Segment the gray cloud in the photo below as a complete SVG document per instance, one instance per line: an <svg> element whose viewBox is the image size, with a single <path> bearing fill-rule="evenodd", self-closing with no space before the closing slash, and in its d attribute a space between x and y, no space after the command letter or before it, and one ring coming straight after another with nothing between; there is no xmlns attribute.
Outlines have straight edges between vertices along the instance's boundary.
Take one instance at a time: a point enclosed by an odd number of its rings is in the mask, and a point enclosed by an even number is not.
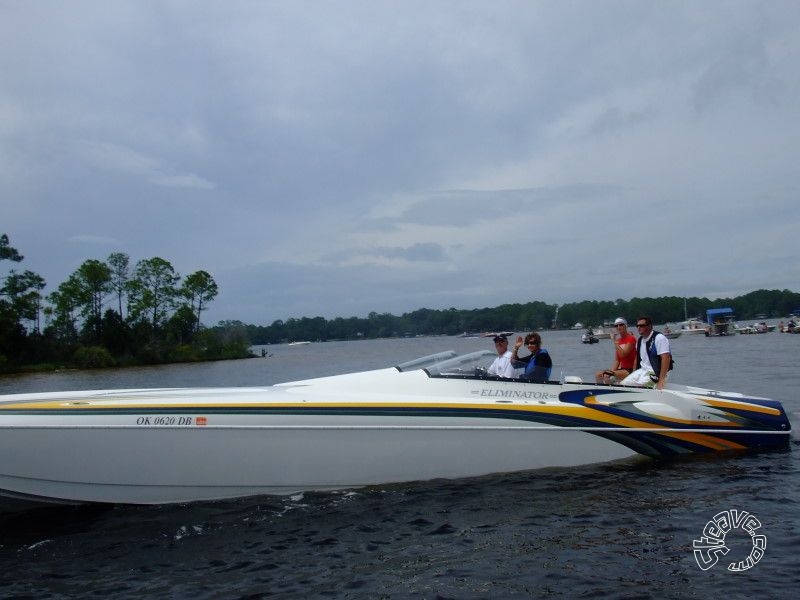
<svg viewBox="0 0 800 600"><path fill-rule="evenodd" d="M134 260L164 256L183 274L202 268L215 275L222 291L205 318L262 322L306 314L345 315L435 307L489 306L511 301L741 293L761 287L794 289L798 280L793 229L796 210L800 88L800 15L793 1L639 3L481 2L214 3L77 0L69 3L9 3L0 22L0 194L3 230L25 257L24 267L44 275L50 292L85 260L123 251Z"/></svg>

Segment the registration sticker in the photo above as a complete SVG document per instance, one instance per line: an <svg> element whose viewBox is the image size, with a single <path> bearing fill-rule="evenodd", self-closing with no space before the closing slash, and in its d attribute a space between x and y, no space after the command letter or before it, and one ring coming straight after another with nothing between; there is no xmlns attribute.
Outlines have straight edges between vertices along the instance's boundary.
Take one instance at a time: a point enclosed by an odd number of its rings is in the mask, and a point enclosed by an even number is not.
<svg viewBox="0 0 800 600"><path fill-rule="evenodd" d="M195 418L195 424L198 426L206 426L207 424L207 417L201 416Z"/></svg>

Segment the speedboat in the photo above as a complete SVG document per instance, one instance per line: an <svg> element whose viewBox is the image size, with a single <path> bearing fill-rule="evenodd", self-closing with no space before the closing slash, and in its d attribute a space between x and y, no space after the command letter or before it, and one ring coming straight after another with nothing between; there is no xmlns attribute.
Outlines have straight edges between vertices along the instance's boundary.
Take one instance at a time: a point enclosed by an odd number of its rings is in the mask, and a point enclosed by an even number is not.
<svg viewBox="0 0 800 600"><path fill-rule="evenodd" d="M671 329L668 325L664 325L666 326L660 332L669 339L677 339L684 333L680 330L675 330Z"/></svg>
<svg viewBox="0 0 800 600"><path fill-rule="evenodd" d="M581 337L582 343L587 344L599 343L599 340L591 329L583 333Z"/></svg>
<svg viewBox="0 0 800 600"><path fill-rule="evenodd" d="M222 499L268 494L281 495L442 478L459 478L548 467L584 465L635 456L670 457L701 453L785 447L789 442L791 426L782 405L774 400L669 383L665 390L583 383L576 376L543 383L487 375L487 368L497 353L483 351L460 355L447 351L390 368L290 382L265 387L223 388L132 389L31 393L0 396L0 497L28 502L160 504Z"/></svg>
<svg viewBox="0 0 800 600"><path fill-rule="evenodd" d="M768 333L774 331L776 327L775 325L768 325L766 322L762 321L751 325L741 326L735 323L735 328L737 333L744 334L757 334Z"/></svg>
<svg viewBox="0 0 800 600"><path fill-rule="evenodd" d="M594 337L598 340L610 339L615 332L615 328L612 324L612 326L602 325L604 326L596 326L587 328L587 331L591 333L593 337Z"/></svg>

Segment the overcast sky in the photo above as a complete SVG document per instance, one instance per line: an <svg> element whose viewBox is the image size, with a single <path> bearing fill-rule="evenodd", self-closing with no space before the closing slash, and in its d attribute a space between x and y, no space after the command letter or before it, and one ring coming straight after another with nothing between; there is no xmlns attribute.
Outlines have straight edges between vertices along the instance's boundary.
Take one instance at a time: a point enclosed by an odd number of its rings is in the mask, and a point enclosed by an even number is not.
<svg viewBox="0 0 800 600"><path fill-rule="evenodd" d="M221 291L202 319L208 326L228 318L258 324L300 316L344 317L427 308L472 308L538 300L550 303L666 295L728 297L763 288L800 290L800 205L800 4L789 1L379 1L0 1L0 230L26 258L14 267L41 273L50 293L87 259L104 259L119 250L135 261L160 256L184 276L201 268L212 273Z"/></svg>

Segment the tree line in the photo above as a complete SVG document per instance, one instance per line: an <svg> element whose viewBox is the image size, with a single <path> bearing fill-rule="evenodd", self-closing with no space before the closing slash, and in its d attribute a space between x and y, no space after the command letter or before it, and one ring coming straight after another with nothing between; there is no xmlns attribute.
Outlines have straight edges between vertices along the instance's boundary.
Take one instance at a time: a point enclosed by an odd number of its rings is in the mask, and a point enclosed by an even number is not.
<svg viewBox="0 0 800 600"><path fill-rule="evenodd" d="M250 356L246 338L232 336L230 331L210 331L201 324L201 314L219 293L217 283L207 271L199 270L182 278L168 261L159 257L143 259L132 265L128 254L113 252L106 260L88 259L51 293L44 295L45 280L33 271L11 269L0 282L0 371L16 370L26 365L94 367L188 361ZM7 234L0 235L0 262L21 263L25 257L11 244Z"/></svg>
<svg viewBox="0 0 800 600"><path fill-rule="evenodd" d="M400 315L372 312L366 317L333 318L307 317L278 320L269 325L255 325L226 320L213 327L202 327L201 314L218 294L218 287L210 273L200 270L182 278L165 258L142 259L132 266L126 253L114 252L106 260L88 259L49 295L43 295L45 280L33 271L12 269L0 282L0 372L18 370L25 365L94 367L220 359L250 356L249 346L305 340L316 341L457 334L505 330L518 332L569 327L578 322L595 327L620 316L631 319L648 314L655 323L679 322L690 316L703 317L707 308L731 306L740 320L754 319L759 315L782 318L800 307L800 294L787 290L759 290L734 298L712 300L698 297L633 298L610 301L587 300L559 305L535 301L474 309L420 309ZM6 234L0 235L0 262L21 263L24 258L11 244Z"/></svg>
<svg viewBox="0 0 800 600"><path fill-rule="evenodd" d="M697 297L673 297L619 299L612 301L587 300L559 305L535 301L527 303L505 304L494 308L433 310L424 308L397 316L391 314L371 312L366 318L355 317L327 319L320 317L307 317L278 320L267 326L249 325L239 321L220 322L215 329L220 331L235 332L247 338L253 345L282 343L301 340L318 341L392 337L410 337L423 335L452 335L491 331L512 331L519 332L558 328L568 328L579 322L586 326L598 326L619 316L632 320L643 315L650 316L655 323L674 323L682 321L687 317L698 317L705 321L705 310L715 307L731 307L739 319L751 320L762 314L768 317L783 317L800 307L800 294L786 290L758 290L739 297L713 300Z"/></svg>

